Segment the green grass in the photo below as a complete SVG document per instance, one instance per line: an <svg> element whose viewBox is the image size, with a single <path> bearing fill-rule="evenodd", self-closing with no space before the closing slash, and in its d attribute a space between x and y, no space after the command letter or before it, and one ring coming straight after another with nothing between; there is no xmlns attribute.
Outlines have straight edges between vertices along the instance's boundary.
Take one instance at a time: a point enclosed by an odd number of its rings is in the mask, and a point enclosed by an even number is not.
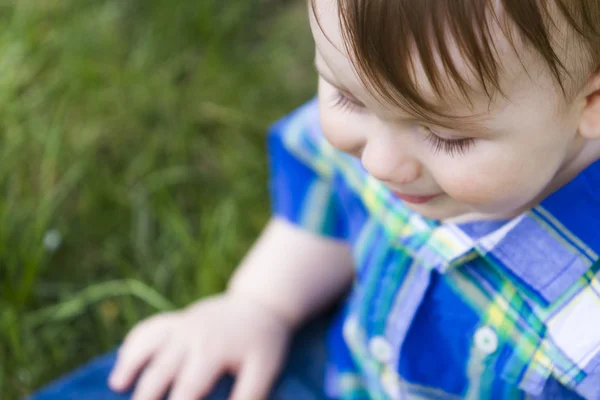
<svg viewBox="0 0 600 400"><path fill-rule="evenodd" d="M311 64L312 50L303 1L263 0L7 0L0 2L0 286L0 395L3 400L21 397L98 354L115 347L134 323L157 311L183 306L196 299L221 290L236 264L268 217L267 172L265 153L265 132L268 124L312 96L316 86ZM60 233L62 240L56 251L43 244L49 232Z"/></svg>

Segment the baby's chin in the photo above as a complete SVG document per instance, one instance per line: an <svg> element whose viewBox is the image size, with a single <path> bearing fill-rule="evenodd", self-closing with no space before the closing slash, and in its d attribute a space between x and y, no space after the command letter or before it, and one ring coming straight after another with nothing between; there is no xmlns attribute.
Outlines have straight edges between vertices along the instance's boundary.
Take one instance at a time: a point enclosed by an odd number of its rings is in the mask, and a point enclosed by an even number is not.
<svg viewBox="0 0 600 400"><path fill-rule="evenodd" d="M405 205L412 210L429 219L438 220L445 223L464 223L483 220L500 220L509 219L519 214L518 210L514 212L491 210L483 211L479 208L463 202L458 201L445 194L425 204L412 204L405 201Z"/></svg>
<svg viewBox="0 0 600 400"><path fill-rule="evenodd" d="M457 202L446 194L444 194L424 204L417 204L406 202L404 202L405 206L426 218L436 220L441 220L443 221L462 216L472 210Z"/></svg>

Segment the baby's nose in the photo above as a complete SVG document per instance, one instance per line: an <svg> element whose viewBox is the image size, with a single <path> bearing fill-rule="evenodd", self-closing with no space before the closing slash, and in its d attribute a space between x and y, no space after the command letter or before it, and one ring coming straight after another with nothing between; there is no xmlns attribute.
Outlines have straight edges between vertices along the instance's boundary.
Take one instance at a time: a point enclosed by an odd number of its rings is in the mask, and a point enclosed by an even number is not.
<svg viewBox="0 0 600 400"><path fill-rule="evenodd" d="M399 149L393 143L377 138L373 138L365 147L362 153L361 161L364 167L372 176L381 181L405 185L417 180L420 177L422 169L418 160L407 152Z"/></svg>

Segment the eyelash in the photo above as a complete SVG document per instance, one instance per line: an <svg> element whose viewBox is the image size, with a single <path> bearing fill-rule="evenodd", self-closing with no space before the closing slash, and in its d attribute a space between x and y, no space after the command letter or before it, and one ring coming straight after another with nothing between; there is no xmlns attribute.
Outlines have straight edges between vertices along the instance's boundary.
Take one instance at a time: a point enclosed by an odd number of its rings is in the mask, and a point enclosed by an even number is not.
<svg viewBox="0 0 600 400"><path fill-rule="evenodd" d="M436 154L443 151L452 157L457 156L464 156L476 142L473 138L456 139L450 140L442 138L429 128L425 128L428 133L424 140L430 143L434 150Z"/></svg>
<svg viewBox="0 0 600 400"><path fill-rule="evenodd" d="M351 98L340 90L336 90L334 95L333 102L333 107L348 112L356 111L360 109L364 108L364 106Z"/></svg>
<svg viewBox="0 0 600 400"><path fill-rule="evenodd" d="M438 153L442 151L453 157L457 155L462 156L466 154L475 143L474 138L455 139L451 140L442 138L430 128L426 127L427 135L424 139L426 141L432 146L435 153ZM365 107L352 99L340 90L336 90L333 100L333 107L347 112L358 111Z"/></svg>

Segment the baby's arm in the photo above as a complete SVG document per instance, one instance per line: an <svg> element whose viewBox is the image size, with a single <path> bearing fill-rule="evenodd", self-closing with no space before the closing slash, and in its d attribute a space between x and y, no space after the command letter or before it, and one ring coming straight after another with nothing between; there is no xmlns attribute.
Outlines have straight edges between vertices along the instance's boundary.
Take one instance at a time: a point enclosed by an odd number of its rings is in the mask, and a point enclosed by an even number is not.
<svg viewBox="0 0 600 400"><path fill-rule="evenodd" d="M138 325L128 336L119 353L117 364L109 382L115 390L126 390L143 369L134 394L134 400L160 399L172 384L171 399L201 398L208 393L220 374L229 371L238 375L232 398L237 400L260 399L265 397L283 362L286 348L293 330L310 316L320 311L338 299L351 282L353 274L351 255L345 243L317 236L307 232L281 219L273 219L243 261L231 280L228 289L224 294L200 301L181 311L155 316Z"/></svg>
<svg viewBox="0 0 600 400"><path fill-rule="evenodd" d="M268 225L261 237L242 262L240 267L234 275L229 284L229 292L252 298L273 309L279 315L285 318L295 327L339 298L351 282L353 275L352 258L349 248L344 242L326 238L307 232L281 219L273 219Z"/></svg>

